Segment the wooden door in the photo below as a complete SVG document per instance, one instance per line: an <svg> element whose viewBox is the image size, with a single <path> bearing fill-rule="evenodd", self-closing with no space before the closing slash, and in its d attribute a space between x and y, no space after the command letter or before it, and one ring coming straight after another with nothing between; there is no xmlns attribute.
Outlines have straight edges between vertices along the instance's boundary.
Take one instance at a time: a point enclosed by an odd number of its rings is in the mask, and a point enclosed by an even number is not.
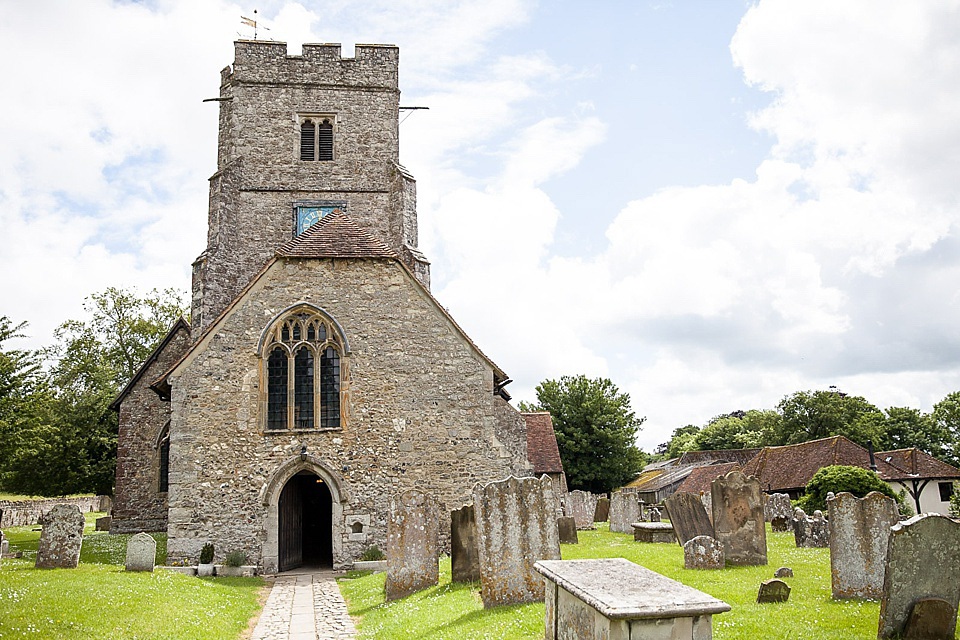
<svg viewBox="0 0 960 640"><path fill-rule="evenodd" d="M302 502L301 487L295 476L289 480L281 493L278 506L279 516L279 570L283 572L301 566L303 561L302 516Z"/></svg>

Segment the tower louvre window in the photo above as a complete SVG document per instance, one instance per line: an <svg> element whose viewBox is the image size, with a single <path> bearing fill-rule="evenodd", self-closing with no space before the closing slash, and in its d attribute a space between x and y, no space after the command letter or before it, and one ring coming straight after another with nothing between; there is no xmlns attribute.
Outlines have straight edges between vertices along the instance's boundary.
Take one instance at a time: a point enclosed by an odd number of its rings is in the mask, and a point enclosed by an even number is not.
<svg viewBox="0 0 960 640"><path fill-rule="evenodd" d="M328 120L324 120L319 126L318 137L318 150L317 159L323 161L333 160L333 126Z"/></svg>
<svg viewBox="0 0 960 640"><path fill-rule="evenodd" d="M316 141L316 128L314 124L311 120L307 120L301 124L300 155L301 160L311 161L316 159L315 149Z"/></svg>
<svg viewBox="0 0 960 640"><path fill-rule="evenodd" d="M334 157L334 126L332 118L311 116L302 119L300 125L300 141L299 158L303 161L332 161Z"/></svg>

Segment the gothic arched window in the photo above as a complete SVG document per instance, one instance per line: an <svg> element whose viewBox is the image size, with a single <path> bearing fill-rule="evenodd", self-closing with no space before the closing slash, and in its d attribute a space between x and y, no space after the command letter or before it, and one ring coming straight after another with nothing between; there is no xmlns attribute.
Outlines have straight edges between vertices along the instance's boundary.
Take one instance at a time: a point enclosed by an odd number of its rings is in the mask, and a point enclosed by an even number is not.
<svg viewBox="0 0 960 640"><path fill-rule="evenodd" d="M309 307L302 307L287 314L274 323L265 336L263 353L264 379L266 384L265 403L265 428L272 431L290 429L304 430L313 429L335 429L341 426L340 398L341 386L341 354L344 348L343 340L333 322L322 314Z"/></svg>

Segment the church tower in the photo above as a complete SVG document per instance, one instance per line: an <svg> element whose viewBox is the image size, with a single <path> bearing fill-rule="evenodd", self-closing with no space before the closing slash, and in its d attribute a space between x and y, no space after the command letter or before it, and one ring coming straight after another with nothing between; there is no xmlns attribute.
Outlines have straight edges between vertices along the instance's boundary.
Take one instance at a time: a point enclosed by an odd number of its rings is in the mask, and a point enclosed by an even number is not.
<svg viewBox="0 0 960 640"><path fill-rule="evenodd" d="M234 64L221 71L218 153L217 171L210 179L208 246L193 264L192 309L193 335L198 336L233 300L274 255L278 247L296 237L323 216L338 210L347 213L362 229L394 250L421 283L429 288L429 264L417 248L416 188L414 179L399 163L399 130L398 48L391 45L356 45L355 58L341 58L339 44L304 44L300 56L288 56L285 42L236 41Z"/></svg>

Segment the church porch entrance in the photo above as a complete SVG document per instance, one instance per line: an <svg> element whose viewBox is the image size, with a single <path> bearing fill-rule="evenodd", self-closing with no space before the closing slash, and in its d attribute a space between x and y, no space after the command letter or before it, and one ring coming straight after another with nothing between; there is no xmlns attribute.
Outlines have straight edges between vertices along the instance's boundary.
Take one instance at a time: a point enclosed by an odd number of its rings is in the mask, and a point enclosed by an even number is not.
<svg viewBox="0 0 960 640"><path fill-rule="evenodd" d="M333 502L330 490L325 481L317 475L304 469L290 477L280 493L278 504L278 567L281 572L303 567L316 568L331 568L333 564Z"/></svg>

